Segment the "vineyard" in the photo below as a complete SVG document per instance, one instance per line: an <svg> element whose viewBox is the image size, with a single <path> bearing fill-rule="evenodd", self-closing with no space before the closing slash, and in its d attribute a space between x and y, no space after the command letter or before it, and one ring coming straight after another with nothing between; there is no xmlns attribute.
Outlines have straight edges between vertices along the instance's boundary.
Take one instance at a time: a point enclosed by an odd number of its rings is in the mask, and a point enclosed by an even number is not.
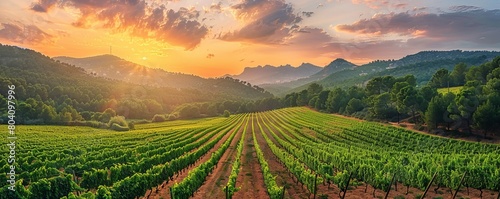
<svg viewBox="0 0 500 199"><path fill-rule="evenodd" d="M455 193L457 198L498 198L500 187L500 145L477 143L430 136L391 126L316 112L306 108L288 108L271 111L234 115L227 118L216 118L143 124L136 125L136 131L118 132L87 127L49 126L17 126L16 155L16 192L9 191L8 175L1 175L0 184L3 188L0 198L31 198L35 199L74 198L157 198L367 198L419 198L423 195L427 198L452 198ZM11 170L7 163L8 147L2 147L0 165L4 174ZM1 145L8 144L5 139Z"/></svg>

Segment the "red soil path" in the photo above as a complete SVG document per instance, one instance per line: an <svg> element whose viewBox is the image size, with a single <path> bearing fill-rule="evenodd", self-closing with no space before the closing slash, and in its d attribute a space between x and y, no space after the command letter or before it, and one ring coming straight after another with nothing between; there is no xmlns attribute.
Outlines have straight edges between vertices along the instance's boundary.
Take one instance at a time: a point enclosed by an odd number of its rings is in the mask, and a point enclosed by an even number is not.
<svg viewBox="0 0 500 199"><path fill-rule="evenodd" d="M232 162L234 161L236 152L237 145L242 135L243 128L242 126L233 139L230 145L224 153L214 169L213 169L211 174L208 175L203 184L196 192L193 198L197 199L214 198L225 198L225 193L223 188L224 188L230 175L232 166Z"/></svg>
<svg viewBox="0 0 500 199"><path fill-rule="evenodd" d="M267 193L261 168L258 160L253 142L251 127L251 122L249 121L246 134L244 140L244 142L241 159L241 166L236 183L236 187L240 187L241 189L234 193L233 198L237 199L256 198L269 198Z"/></svg>

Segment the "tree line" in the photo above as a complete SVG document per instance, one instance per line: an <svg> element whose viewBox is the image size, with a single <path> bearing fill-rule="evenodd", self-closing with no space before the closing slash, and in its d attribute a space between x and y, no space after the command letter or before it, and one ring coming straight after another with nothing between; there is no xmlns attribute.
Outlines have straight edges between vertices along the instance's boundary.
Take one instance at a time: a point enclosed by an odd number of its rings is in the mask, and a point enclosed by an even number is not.
<svg viewBox="0 0 500 199"><path fill-rule="evenodd" d="M426 124L428 131L442 130L462 130L468 132L475 130L485 133L494 132L499 127L500 113L500 57L497 57L491 61L477 66L468 67L462 63L457 64L451 72L446 69L438 70L429 81L427 85L417 87L416 78L412 75L407 75L403 77L383 76L370 79L364 88L353 86L346 89L338 88L331 90L325 90L321 85L314 83L310 84L308 88L301 91L288 94L281 100L284 106L288 107L297 106L308 106L323 112L342 114L370 120L391 121L398 122L405 118L409 118L408 122L413 122L422 130ZM457 95L450 92L442 94L437 92L437 89L451 86L463 86Z"/></svg>

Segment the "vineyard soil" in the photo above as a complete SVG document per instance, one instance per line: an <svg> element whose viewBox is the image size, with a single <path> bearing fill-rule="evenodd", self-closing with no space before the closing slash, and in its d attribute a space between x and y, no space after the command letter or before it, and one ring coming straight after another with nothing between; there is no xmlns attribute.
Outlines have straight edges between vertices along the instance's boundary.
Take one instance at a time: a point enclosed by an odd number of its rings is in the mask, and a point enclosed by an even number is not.
<svg viewBox="0 0 500 199"><path fill-rule="evenodd" d="M198 189L193 198L197 199L212 198L224 198L225 196L224 187L230 174L231 170L231 164L234 160L234 156L236 152L236 147L237 143L241 137L243 129L244 128L240 128L237 134L233 139L229 147L221 158L217 165L208 176L205 180L204 184Z"/></svg>
<svg viewBox="0 0 500 199"><path fill-rule="evenodd" d="M160 185L159 187L161 189L155 190L154 189L150 196L150 192L146 192L145 196L142 198L148 198L147 196L149 195L149 199L153 199L170 198L170 192L169 188L175 184L183 180L188 174L191 169L196 167L202 163L210 159L210 155L214 152L221 146L224 141L228 139L231 132L228 132L221 140L217 142L217 143L209 152L204 155L198 160L197 160L195 164L190 167L185 169L180 173L178 175L174 175L174 178L168 182L163 182L162 187L163 185L163 189ZM216 138L214 136L212 139ZM231 130L234 131L235 129Z"/></svg>
<svg viewBox="0 0 500 199"><path fill-rule="evenodd" d="M253 143L252 134L248 132L245 136L245 141L243 147L241 165L240 171L236 181L236 186L241 188L232 197L236 199L251 198L268 198L261 169L259 164ZM248 129L250 129L251 123L248 124Z"/></svg>

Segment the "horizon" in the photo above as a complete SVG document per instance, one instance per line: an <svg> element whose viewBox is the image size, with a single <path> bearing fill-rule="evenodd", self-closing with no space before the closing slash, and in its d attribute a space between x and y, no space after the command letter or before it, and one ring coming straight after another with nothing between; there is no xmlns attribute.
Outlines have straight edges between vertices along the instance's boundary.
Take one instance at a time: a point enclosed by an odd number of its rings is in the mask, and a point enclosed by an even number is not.
<svg viewBox="0 0 500 199"><path fill-rule="evenodd" d="M240 74L245 67L290 65L296 67L304 62L323 67L339 57L360 66L375 60L399 59L407 55L430 50L445 51L459 49L465 51L500 51L500 26L495 22L500 21L500 6L494 0L475 2L450 0L437 2L427 1L390 0L384 1L363 0L339 1L327 0L315 2L296 0L251 1L245 0L236 2L220 1L203 2L185 1L160 1L140 0L133 2L103 2L99 3L76 0L65 1L24 0L20 1L1 1L0 5L5 11L0 14L0 43L32 49L51 57L63 56L83 58L110 53L125 60L152 68L160 68L169 72L177 72L209 78Z"/></svg>

